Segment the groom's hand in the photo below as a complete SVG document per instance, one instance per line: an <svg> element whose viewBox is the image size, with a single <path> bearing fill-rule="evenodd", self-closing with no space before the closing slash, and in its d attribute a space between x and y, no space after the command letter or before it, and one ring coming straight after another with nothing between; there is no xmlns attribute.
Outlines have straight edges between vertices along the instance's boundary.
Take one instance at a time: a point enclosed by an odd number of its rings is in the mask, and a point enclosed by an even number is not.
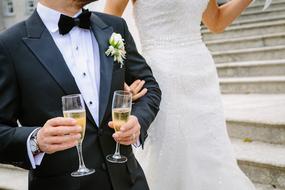
<svg viewBox="0 0 285 190"><path fill-rule="evenodd" d="M140 134L141 127L136 116L130 116L128 122L121 127L120 131L117 132L113 134L113 138L118 142L121 144L125 145L129 145L136 144L138 141ZM113 122L109 122L109 127L113 128Z"/></svg>
<svg viewBox="0 0 285 190"><path fill-rule="evenodd" d="M41 151L50 154L71 148L77 145L79 140L81 136L81 131L82 131L81 127L76 125L76 120L70 118L66 118L58 117L59 118L54 118L47 121L43 127L38 131L37 138L38 144Z"/></svg>

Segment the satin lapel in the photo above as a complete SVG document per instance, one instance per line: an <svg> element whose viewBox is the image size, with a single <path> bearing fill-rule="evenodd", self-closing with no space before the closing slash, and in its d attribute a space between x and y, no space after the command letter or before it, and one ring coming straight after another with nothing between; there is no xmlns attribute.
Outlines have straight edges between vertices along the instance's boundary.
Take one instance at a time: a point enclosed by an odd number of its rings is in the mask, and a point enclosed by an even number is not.
<svg viewBox="0 0 285 190"><path fill-rule="evenodd" d="M113 64L114 62L112 57L106 57L105 53L109 46L109 39L111 36L113 32L113 28L105 24L97 15L93 14L92 13L91 20L92 29L93 31L99 46L100 58L100 82L99 103L99 122L101 126L101 124L104 117L109 100L110 96L110 92L112 77L113 68Z"/></svg>
<svg viewBox="0 0 285 190"><path fill-rule="evenodd" d="M46 69L62 89L66 95L71 94L76 94L80 93L80 92L77 86L74 78L66 64L64 59L61 53L55 43L52 37L48 31L45 27L37 13L35 12L26 22L28 37L22 39L24 42L38 59L40 62ZM90 121L96 126L94 120L89 111L87 111L87 116Z"/></svg>

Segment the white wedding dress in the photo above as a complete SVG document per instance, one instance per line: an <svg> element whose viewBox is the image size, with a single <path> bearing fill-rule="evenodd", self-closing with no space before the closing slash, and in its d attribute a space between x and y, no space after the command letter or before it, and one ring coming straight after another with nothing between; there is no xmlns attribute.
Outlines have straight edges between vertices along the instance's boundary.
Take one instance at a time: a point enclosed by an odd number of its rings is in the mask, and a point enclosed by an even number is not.
<svg viewBox="0 0 285 190"><path fill-rule="evenodd" d="M139 31L143 54L150 65L163 93L161 107L157 118L148 131L149 135L147 139L143 150L137 150L136 155L144 170L151 190L255 190L254 186L238 167L226 129L217 73L214 62L210 53L203 42L201 37L200 26L202 15L208 4L208 0L136 0L134 7L135 20Z"/></svg>

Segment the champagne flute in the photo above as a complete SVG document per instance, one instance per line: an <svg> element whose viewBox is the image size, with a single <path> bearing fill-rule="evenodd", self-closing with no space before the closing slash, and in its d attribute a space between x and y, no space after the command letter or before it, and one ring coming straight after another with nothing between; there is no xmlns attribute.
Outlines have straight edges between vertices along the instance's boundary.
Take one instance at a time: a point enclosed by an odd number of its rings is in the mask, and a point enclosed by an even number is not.
<svg viewBox="0 0 285 190"><path fill-rule="evenodd" d="M89 175L95 172L95 169L89 169L85 166L82 153L82 143L84 138L86 125L86 113L85 108L84 101L81 94L76 94L74 95L63 96L62 99L62 105L63 113L65 118L72 118L76 120L78 126L82 127L81 138L78 143L76 147L77 149L79 160L79 169L76 171L71 173L72 178L73 177L79 177Z"/></svg>
<svg viewBox="0 0 285 190"><path fill-rule="evenodd" d="M132 102L132 95L130 92L124 91L115 91L114 93L112 105L112 118L115 132L120 131L121 126L125 124L128 120L131 112ZM114 163L123 163L127 162L127 157L120 154L120 145L117 141L116 146L116 148L115 153L107 156L106 158L109 162Z"/></svg>

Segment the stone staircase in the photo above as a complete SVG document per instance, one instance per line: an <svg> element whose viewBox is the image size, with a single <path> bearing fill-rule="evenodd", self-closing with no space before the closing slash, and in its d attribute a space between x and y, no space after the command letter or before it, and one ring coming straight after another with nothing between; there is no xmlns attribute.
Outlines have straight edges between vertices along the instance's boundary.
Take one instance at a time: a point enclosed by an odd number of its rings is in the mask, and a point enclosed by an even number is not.
<svg viewBox="0 0 285 190"><path fill-rule="evenodd" d="M28 188L28 173L27 171L13 166L0 164L0 190L27 190Z"/></svg>
<svg viewBox="0 0 285 190"><path fill-rule="evenodd" d="M221 34L213 34L208 31L204 25L202 28L203 37L208 47L211 51L217 65L217 69L220 79L220 85L223 96L227 121L228 132L232 141L240 167L250 178L255 183L258 190L285 190L285 0L274 0L271 6L267 10L263 11L264 0L257 0L229 27Z"/></svg>

